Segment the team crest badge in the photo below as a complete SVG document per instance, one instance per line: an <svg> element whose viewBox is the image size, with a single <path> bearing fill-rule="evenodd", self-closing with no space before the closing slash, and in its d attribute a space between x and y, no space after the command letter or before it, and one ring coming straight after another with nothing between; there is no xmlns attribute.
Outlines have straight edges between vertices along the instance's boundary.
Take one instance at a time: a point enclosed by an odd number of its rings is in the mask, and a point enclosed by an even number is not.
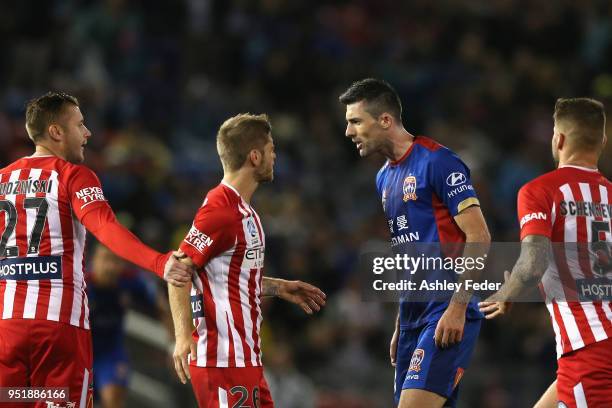
<svg viewBox="0 0 612 408"><path fill-rule="evenodd" d="M247 229L251 237L256 237L258 233L257 234L257 229L252 219L249 219L247 222Z"/></svg>
<svg viewBox="0 0 612 408"><path fill-rule="evenodd" d="M417 198L416 192L417 186L416 176L409 176L404 179L403 188L403 201L406 202L410 200L416 200Z"/></svg>
<svg viewBox="0 0 612 408"><path fill-rule="evenodd" d="M425 353L426 352L422 349L418 348L414 352L410 361L410 363L408 371L420 372L421 368L421 364L423 360Z"/></svg>
<svg viewBox="0 0 612 408"><path fill-rule="evenodd" d="M250 218L247 220L246 227L248 234L249 235L244 237L248 240L248 243L249 247L256 246L260 245L260 239L258 234L258 230L253 220L253 218Z"/></svg>

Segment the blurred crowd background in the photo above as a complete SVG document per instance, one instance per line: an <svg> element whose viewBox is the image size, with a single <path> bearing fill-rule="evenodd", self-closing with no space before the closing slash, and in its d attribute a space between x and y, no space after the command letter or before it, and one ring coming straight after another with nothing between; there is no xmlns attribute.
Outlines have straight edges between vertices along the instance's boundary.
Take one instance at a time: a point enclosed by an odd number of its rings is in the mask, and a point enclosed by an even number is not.
<svg viewBox="0 0 612 408"><path fill-rule="evenodd" d="M426 134L456 151L469 166L494 241L517 241L516 194L521 184L553 168L550 145L553 107L557 97L592 96L612 107L612 5L609 1L489 0L333 1L231 0L25 0L3 3L0 24L0 166L33 152L24 129L24 103L49 90L61 90L78 96L92 137L86 150L87 162L100 176L106 195L123 222L147 243L160 250L174 249L187 230L208 189L216 185L222 174L215 146L215 131L226 118L240 112L269 113L277 150L276 179L256 193L254 202L267 231L266 275L312 282L328 293L328 306L315 317L307 317L298 308L276 300L266 301L263 340L267 376L279 408L391 407L394 377L387 352L397 305L363 302L356 273L358 253L368 243L388 240L386 224L373 182L382 158L359 159L355 146L344 137L344 109L336 97L355 80L371 76L384 78L396 87L404 104L404 125L414 134ZM509 318L485 323L472 364L462 382L461 407L483 408L528 407L553 379L556 365L552 327L543 304L519 305ZM129 345L143 362L134 357L134 368L169 384L178 396L192 392L177 383L164 355L153 358L134 340ZM599 168L611 177L610 143ZM127 406L140 406L135 396Z"/></svg>

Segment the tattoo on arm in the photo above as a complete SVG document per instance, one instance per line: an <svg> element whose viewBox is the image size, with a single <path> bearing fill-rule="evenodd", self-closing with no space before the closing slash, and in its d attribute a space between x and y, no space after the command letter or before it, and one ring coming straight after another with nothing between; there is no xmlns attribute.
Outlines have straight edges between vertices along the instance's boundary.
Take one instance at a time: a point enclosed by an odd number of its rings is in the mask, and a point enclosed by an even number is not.
<svg viewBox="0 0 612 408"><path fill-rule="evenodd" d="M262 296L270 297L274 297L278 296L279 292L279 288L280 284L278 279L265 277L263 278L262 291Z"/></svg>
<svg viewBox="0 0 612 408"><path fill-rule="evenodd" d="M535 287L541 280L548 266L550 249L550 239L544 236L538 235L529 235L521 241L521 252L519 258L514 266L509 279L502 287L499 292L501 300L511 300L522 293L525 290Z"/></svg>

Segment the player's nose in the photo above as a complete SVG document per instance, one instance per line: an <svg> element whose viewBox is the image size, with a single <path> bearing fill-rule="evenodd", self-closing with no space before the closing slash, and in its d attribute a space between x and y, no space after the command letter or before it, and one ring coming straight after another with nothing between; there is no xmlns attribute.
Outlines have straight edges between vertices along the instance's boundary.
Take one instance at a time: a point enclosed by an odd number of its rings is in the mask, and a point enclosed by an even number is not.
<svg viewBox="0 0 612 408"><path fill-rule="evenodd" d="M345 131L345 137L349 138L353 138L353 137L355 134L354 130L351 124L348 124Z"/></svg>

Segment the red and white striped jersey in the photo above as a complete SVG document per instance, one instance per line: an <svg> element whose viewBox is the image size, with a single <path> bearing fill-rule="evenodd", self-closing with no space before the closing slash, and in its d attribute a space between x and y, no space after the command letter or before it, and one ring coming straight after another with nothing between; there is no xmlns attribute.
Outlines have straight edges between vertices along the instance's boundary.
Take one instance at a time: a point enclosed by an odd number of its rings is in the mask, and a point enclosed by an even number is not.
<svg viewBox="0 0 612 408"><path fill-rule="evenodd" d="M7 258L0 261L0 314L3 319L38 319L55 321L89 329L89 314L83 270L86 231L80 220L88 213L101 206L107 206L99 181L95 174L85 166L72 164L55 156L36 156L23 158L0 170L0 258Z"/></svg>
<svg viewBox="0 0 612 408"><path fill-rule="evenodd" d="M610 256L612 207L609 200L612 195L612 183L596 170L573 166L562 166L556 170L541 176L523 186L518 194L518 214L521 231L521 240L529 235L542 235L550 238L552 242L565 244L553 244L553 255L540 286L546 298L547 307L551 315L557 343L557 357L590 344L612 337L612 312L609 300L584 301L585 282L593 282L598 279L612 278L612 260Z"/></svg>
<svg viewBox="0 0 612 408"><path fill-rule="evenodd" d="M191 303L195 329L193 335L197 345L197 360L190 363L200 367L244 367L261 366L260 331L262 316L260 305L260 298L263 275L265 244L265 236L259 216L251 206L245 202L234 188L223 182L208 193L202 207L197 211L192 227L179 248L193 260L198 268L198 276L194 278L191 294Z"/></svg>

